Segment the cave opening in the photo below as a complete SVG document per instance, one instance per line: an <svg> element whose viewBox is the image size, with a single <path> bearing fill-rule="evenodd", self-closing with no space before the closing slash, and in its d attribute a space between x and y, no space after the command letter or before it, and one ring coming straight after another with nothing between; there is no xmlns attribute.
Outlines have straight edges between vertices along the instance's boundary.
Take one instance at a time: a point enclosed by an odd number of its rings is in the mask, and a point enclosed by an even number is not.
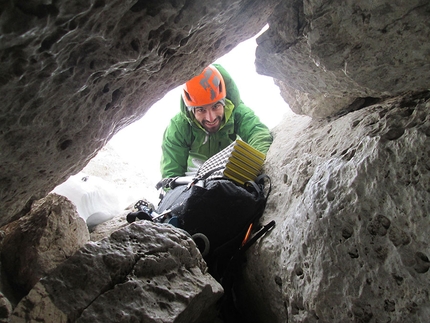
<svg viewBox="0 0 430 323"><path fill-rule="evenodd" d="M169 92L157 102L149 108L144 116L116 133L88 164L78 174L70 176L68 180L55 188L54 192L67 197L77 206L79 215L87 221L89 216L102 210L108 210L108 214L103 222L142 199L146 200L154 205L158 205L160 192L155 187L161 176L160 170L161 146L163 134L172 117L179 112L182 84ZM239 90L242 101L253 110L263 123L272 129L286 116L293 114L289 106L281 96L279 87L275 83L273 78L257 73L255 63L255 55L257 47L257 38L269 28L267 24L259 33L236 46L223 56L212 62L219 64L225 68L234 80ZM81 195L88 195L88 192L94 192L90 201L86 201Z"/></svg>
<svg viewBox="0 0 430 323"><path fill-rule="evenodd" d="M111 147L119 156L129 164L140 169L145 178L153 187L160 179L159 163L161 156L161 143L163 134L171 118L179 112L179 103L181 92L181 85L168 93L160 100L151 107L144 117L123 129L112 138L107 145ZM214 62L222 65L230 74L239 88L242 100L248 106L255 111L256 115L272 130L282 119L286 115L292 112L280 94L280 90L271 77L258 74L254 64L255 57L256 39L261 33L235 47L228 53ZM149 199L159 197L150 193Z"/></svg>

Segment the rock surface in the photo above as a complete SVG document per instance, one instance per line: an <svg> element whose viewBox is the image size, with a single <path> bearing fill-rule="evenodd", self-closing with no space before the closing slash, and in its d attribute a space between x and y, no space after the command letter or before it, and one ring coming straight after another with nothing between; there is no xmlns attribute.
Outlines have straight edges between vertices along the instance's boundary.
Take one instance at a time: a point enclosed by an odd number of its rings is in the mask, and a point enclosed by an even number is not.
<svg viewBox="0 0 430 323"><path fill-rule="evenodd" d="M9 322L9 318L12 312L12 306L8 299L2 294L4 293L0 293L0 323L7 323Z"/></svg>
<svg viewBox="0 0 430 323"><path fill-rule="evenodd" d="M1 4L0 93L3 103L0 108L0 226L27 214L33 201L40 199L71 175L78 173L117 131L143 116L153 103L241 41L254 35L269 21L269 30L259 38L256 65L259 72L276 78L283 96L295 112L321 120L298 117L286 121L275 130L275 141L269 153L266 169L275 184L265 218L278 220L276 229L249 252L247 271L241 295L254 322L427 322L429 316L429 190L429 83L430 37L429 2L425 0L399 1L302 1L298 0L174 1L29 1L11 0ZM57 281L50 277L38 283L25 301L15 310L14 319L21 322L26 315L37 318L53 312L70 321L102 315L97 304L113 299L120 287L134 285L141 292L150 285L129 274L132 266L122 262L125 272L102 268L77 304L59 296L51 288ZM165 304L170 295L161 286L169 286L164 273L156 277L160 287L149 295ZM115 248L134 261L134 244L126 239L114 242ZM58 268L57 273L77 274L77 288L89 280L79 274L91 268L84 261L76 272ZM167 305L162 310L145 314L153 318L158 315L171 319L171 309ZM86 246L91 253L111 240L103 240ZM98 264L110 263L108 258L87 256ZM113 311L123 307L124 302L118 302L107 308ZM181 276L182 283L194 286L187 277ZM13 262L16 255L11 254L2 261ZM200 282L200 273L189 279ZM410 91L422 94L416 96L404 95ZM138 296L126 302L141 302ZM155 261L148 268L159 269ZM31 301L39 305L30 310ZM208 291L201 283L198 290Z"/></svg>
<svg viewBox="0 0 430 323"><path fill-rule="evenodd" d="M282 2L269 20L270 29L258 38L256 66L259 73L274 77L280 85L284 97L294 112L316 118L326 117L357 105L361 107L366 103L360 101L366 98L380 98L396 96L409 91L426 91L429 87L430 75L422 72L430 67L430 23L428 18L430 11L430 3L425 0L415 0L407 2L396 2L380 0L372 1L338 1L324 2L315 0L307 1L294 0Z"/></svg>
<svg viewBox="0 0 430 323"><path fill-rule="evenodd" d="M104 238L108 237L115 231L128 225L129 224L126 219L127 214L135 210L131 208L113 218L94 227L90 234L90 241L98 241Z"/></svg>
<svg viewBox="0 0 430 323"><path fill-rule="evenodd" d="M221 287L207 272L207 268L195 244L186 234L168 225L158 225L145 221L139 221L114 232L110 237L97 242L89 243L39 282L18 305L12 314L11 323L35 321L56 323L67 322L173 322L178 323L213 322L215 316L214 305L224 292Z"/></svg>
<svg viewBox="0 0 430 323"><path fill-rule="evenodd" d="M273 189L263 221L276 220L277 224L273 231L250 251L241 298L252 317L252 322L298 322L394 322L425 323L430 316L430 243L428 237L430 233L430 193L428 186L430 179L430 119L428 113L430 106L430 94L422 96L398 98L332 120L314 121L306 117L295 117L282 123L275 131L275 141L268 155L265 168L273 180Z"/></svg>
<svg viewBox="0 0 430 323"><path fill-rule="evenodd" d="M44 276L58 265L71 256L86 243L91 239L85 222L79 217L73 204L64 197L54 194L50 194L45 198L34 203L30 213L11 223L1 228L4 236L1 242L1 262L3 271L9 279L15 297L19 298L27 294L34 285Z"/></svg>

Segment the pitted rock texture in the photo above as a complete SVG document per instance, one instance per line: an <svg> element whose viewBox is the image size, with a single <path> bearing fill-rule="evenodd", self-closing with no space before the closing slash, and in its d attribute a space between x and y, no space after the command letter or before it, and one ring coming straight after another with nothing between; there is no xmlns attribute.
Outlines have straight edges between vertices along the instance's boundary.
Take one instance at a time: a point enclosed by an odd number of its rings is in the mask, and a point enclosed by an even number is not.
<svg viewBox="0 0 430 323"><path fill-rule="evenodd" d="M258 1L252 0L214 1L107 1L103 0L76 2L63 0L52 2L11 0L2 4L0 23L1 40L0 51L0 96L2 100L0 111L0 146L1 150L0 161L0 225L6 223L26 206L29 201L41 198L71 175L79 172L116 132L143 116L149 107L169 91L187 80L242 41L255 35L266 23L268 17L279 0Z"/></svg>
<svg viewBox="0 0 430 323"><path fill-rule="evenodd" d="M62 196L51 194L45 198L35 202L28 214L0 229L4 236L1 242L1 264L3 272L7 277L12 287L14 299L18 299L26 295L39 280L58 265L71 256L86 243L91 239L84 220L77 214L75 206L68 200Z"/></svg>
<svg viewBox="0 0 430 323"><path fill-rule="evenodd" d="M272 179L273 189L263 221L276 220L277 226L249 253L245 281L240 299L244 301L243 305L252 316L252 322L300 322L396 322L425 323L430 316L430 245L428 237L430 233L430 192L428 188L430 180L430 94L394 99L332 120L313 121L305 117L297 117L286 120L275 130L275 141L267 157L266 169Z"/></svg>
<svg viewBox="0 0 430 323"><path fill-rule="evenodd" d="M294 112L318 118L330 116L357 103L356 98L381 98L398 95L410 91L423 91L429 88L430 74L422 72L430 68L430 22L428 18L430 11L430 3L425 0L416 0L407 2L373 1L333 1L329 2L292 0L282 2L270 19L270 28L258 40L256 65L258 72L276 78L281 86L284 97Z"/></svg>
<svg viewBox="0 0 430 323"><path fill-rule="evenodd" d="M139 221L117 231L108 238L87 244L74 255L41 280L16 307L11 318L12 323L33 321L58 323L65 322L182 322L213 322L215 313L213 308L223 292L222 287L208 274L206 265L193 241L184 233L168 225L159 225L144 221Z"/></svg>
<svg viewBox="0 0 430 323"><path fill-rule="evenodd" d="M241 295L253 322L426 322L430 316L428 303L429 259L428 232L429 194L428 190L429 104L426 96L386 100L408 91L426 91L429 87L429 2L424 0L400 1L303 1L297 0L179 1L33 1L9 0L0 6L0 93L2 100L0 111L0 226L27 214L33 201L43 197L72 174L78 173L117 131L144 115L151 105L169 90L179 85L240 42L254 35L269 21L270 28L259 40L256 65L259 72L276 78L286 100L295 112L318 118L331 116L318 122L301 116L286 121L277 129L266 167L274 186L265 219L277 218L277 228L249 252L247 274ZM49 288L57 282L54 278L40 281L15 311L14 320L22 322L26 316L40 320L48 312L59 320L88 319L100 314L98 304L114 298L113 291L138 281L138 291L151 287L130 274L137 247L126 238L113 244L125 262L116 267L109 256L94 257L93 251L106 242L87 245L89 261L80 263L84 270L58 269L59 282L76 277L76 286L82 288L73 301ZM171 297L162 287L149 296L164 301ZM164 315L171 319L171 309L167 306L145 316ZM101 268L95 275L78 276L95 264ZM108 311L123 307L121 302L109 304ZM167 284L165 275L159 275L160 286ZM149 268L159 268L154 260ZM127 285L124 277L132 277ZM139 296L129 301L139 302Z"/></svg>

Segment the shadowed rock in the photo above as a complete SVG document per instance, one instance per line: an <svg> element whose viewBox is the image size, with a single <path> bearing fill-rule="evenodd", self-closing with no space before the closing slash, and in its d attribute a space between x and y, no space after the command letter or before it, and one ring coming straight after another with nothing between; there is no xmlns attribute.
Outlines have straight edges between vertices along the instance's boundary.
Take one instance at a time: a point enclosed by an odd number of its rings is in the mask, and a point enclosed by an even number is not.
<svg viewBox="0 0 430 323"><path fill-rule="evenodd" d="M1 228L4 236L1 242L1 259L2 267L13 288L13 296L18 298L26 295L37 282L50 271L69 257L91 239L84 220L77 214L75 206L64 197L54 194L50 194L45 198L34 203L29 214Z"/></svg>

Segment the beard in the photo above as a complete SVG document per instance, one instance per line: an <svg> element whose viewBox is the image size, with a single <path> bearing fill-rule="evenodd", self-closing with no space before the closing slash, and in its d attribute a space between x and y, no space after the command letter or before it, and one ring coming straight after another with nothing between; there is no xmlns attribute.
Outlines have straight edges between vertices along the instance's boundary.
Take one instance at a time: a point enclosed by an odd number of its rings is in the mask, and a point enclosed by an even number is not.
<svg viewBox="0 0 430 323"><path fill-rule="evenodd" d="M221 125L222 118L219 115L212 123L208 123L208 121L204 120L203 119L202 125L205 130L209 133L214 133L218 131Z"/></svg>

